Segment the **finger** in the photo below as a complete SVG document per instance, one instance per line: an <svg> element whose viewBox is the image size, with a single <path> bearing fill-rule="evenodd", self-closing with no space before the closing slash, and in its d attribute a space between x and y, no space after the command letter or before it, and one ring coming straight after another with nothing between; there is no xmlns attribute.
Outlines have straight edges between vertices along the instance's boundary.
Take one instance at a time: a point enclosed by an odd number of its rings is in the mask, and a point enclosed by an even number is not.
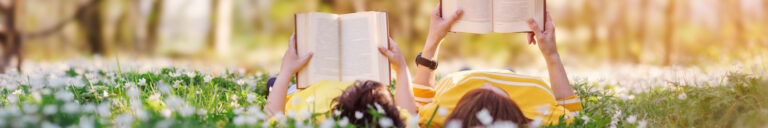
<svg viewBox="0 0 768 128"><path fill-rule="evenodd" d="M536 44L535 35L534 33L530 32L528 34L528 38L529 44L531 44L535 45Z"/></svg>
<svg viewBox="0 0 768 128"><path fill-rule="evenodd" d="M392 58L392 54L390 54L391 52L385 48L383 47L379 47L378 49L380 53L388 58Z"/></svg>
<svg viewBox="0 0 768 128"><path fill-rule="evenodd" d="M437 6L433 9L431 16L433 18L440 18L441 16L441 2L439 2Z"/></svg>
<svg viewBox="0 0 768 128"><path fill-rule="evenodd" d="M545 11L545 19L546 25L545 27L546 31L551 32L555 31L553 30L555 29L553 20L549 12L550 11Z"/></svg>
<svg viewBox="0 0 768 128"><path fill-rule="evenodd" d="M453 25L463 14L463 9L459 9L455 11L453 15L449 16L446 20L448 22L444 22L443 26L444 24L445 26L443 27L449 27Z"/></svg>
<svg viewBox="0 0 768 128"><path fill-rule="evenodd" d="M289 49L295 49L296 34L294 33L293 33L290 38L289 43Z"/></svg>
<svg viewBox="0 0 768 128"><path fill-rule="evenodd" d="M304 65L308 63L311 58L313 57L313 53L311 52L309 53L303 57L299 59L299 63L300 65Z"/></svg>
<svg viewBox="0 0 768 128"><path fill-rule="evenodd" d="M538 24L532 19L528 19L528 25L535 35L541 36L542 35L541 32L542 32Z"/></svg>
<svg viewBox="0 0 768 128"><path fill-rule="evenodd" d="M397 42L395 42L390 36L389 41L389 49L392 50L398 50L399 52L399 48Z"/></svg>

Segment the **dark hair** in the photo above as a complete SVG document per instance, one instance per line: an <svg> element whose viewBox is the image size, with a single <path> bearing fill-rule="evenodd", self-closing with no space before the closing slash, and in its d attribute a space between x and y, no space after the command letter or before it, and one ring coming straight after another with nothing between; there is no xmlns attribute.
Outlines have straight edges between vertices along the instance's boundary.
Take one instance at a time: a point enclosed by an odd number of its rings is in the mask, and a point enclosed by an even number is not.
<svg viewBox="0 0 768 128"><path fill-rule="evenodd" d="M493 118L493 122L500 121L510 121L515 123L520 126L525 127L531 120L525 117L514 101L508 98L495 93L491 90L485 89L476 89L469 92L462 97L453 111L448 117L446 121L459 120L464 128L470 127L481 126L482 124L475 115L483 109L486 109Z"/></svg>
<svg viewBox="0 0 768 128"><path fill-rule="evenodd" d="M339 116L348 118L351 124L361 125L369 125L369 127L375 126L379 125L372 122L377 122L369 111L369 106L376 110L375 104L379 104L384 111L384 116L392 120L395 127L405 127L404 122L401 120L399 111L393 101L393 96L390 92L388 87L378 82L368 80L366 81L356 81L354 86L349 87L338 97L333 100L335 104L332 110L340 111L341 112ZM354 117L356 112L359 112L363 114L362 118L358 119Z"/></svg>

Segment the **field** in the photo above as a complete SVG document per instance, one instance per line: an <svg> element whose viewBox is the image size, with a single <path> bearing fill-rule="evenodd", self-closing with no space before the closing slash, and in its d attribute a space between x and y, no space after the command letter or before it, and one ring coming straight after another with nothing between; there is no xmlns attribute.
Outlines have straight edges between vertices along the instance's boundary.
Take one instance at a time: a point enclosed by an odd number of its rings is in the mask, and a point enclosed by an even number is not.
<svg viewBox="0 0 768 128"><path fill-rule="evenodd" d="M272 123L261 110L265 102L266 91L265 84L269 76L275 74L261 73L246 74L242 70L226 69L215 72L208 72L168 66L152 67L135 64L81 62L43 65L35 65L32 72L23 74L12 72L0 75L0 98L0 127L43 127L50 128L75 126L80 127L261 127L303 127L307 126L326 127L330 126L355 127L342 120L328 120L317 122L313 120L298 121L291 118L299 116L309 117L316 114L302 113L279 116ZM572 76L572 83L581 97L584 108L573 124L561 124L556 127L763 127L768 116L768 79L763 72L755 72L748 68L737 68L732 70L705 74L686 69L664 68L650 68L646 70L660 70L652 73L635 73L636 77L627 77L621 80L613 80L602 78L598 75L586 75L575 72ZM673 75L687 73L700 75ZM626 72L636 68L623 68Z"/></svg>

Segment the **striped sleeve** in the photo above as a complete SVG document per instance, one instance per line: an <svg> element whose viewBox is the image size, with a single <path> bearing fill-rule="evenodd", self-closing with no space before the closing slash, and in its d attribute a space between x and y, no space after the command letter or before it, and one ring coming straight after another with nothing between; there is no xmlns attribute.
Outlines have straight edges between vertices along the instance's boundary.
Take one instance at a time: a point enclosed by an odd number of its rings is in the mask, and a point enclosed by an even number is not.
<svg viewBox="0 0 768 128"><path fill-rule="evenodd" d="M432 102L433 98L435 95L435 91L432 87L419 84L411 84L413 85L413 89L415 100L418 104L416 105L420 107L422 106Z"/></svg>
<svg viewBox="0 0 768 128"><path fill-rule="evenodd" d="M562 106L572 112L574 112L582 110L583 108L582 109L580 98L576 95L574 95L563 99L557 100L558 105L561 106Z"/></svg>

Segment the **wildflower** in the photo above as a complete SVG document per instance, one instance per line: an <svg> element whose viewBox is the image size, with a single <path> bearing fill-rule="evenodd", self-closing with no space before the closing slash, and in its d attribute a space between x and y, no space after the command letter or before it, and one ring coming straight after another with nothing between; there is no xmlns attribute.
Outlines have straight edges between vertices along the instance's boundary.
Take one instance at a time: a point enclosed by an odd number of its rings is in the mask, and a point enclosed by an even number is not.
<svg viewBox="0 0 768 128"><path fill-rule="evenodd" d="M383 118L379 118L379 126L384 127L384 128L391 127L393 126L393 122L392 119L385 117L381 117Z"/></svg>
<svg viewBox="0 0 768 128"><path fill-rule="evenodd" d="M45 115L50 115L55 114L58 110L57 106L53 105L45 105L47 106L43 107L42 112Z"/></svg>
<svg viewBox="0 0 768 128"><path fill-rule="evenodd" d="M647 127L647 121L646 120L642 120L638 122L637 128L643 128Z"/></svg>
<svg viewBox="0 0 768 128"><path fill-rule="evenodd" d="M137 85L146 85L146 79L142 78L140 79L139 80Z"/></svg>
<svg viewBox="0 0 768 128"><path fill-rule="evenodd" d="M205 83L210 83L213 78L212 76L208 75L207 74L204 78Z"/></svg>
<svg viewBox="0 0 768 128"><path fill-rule="evenodd" d="M678 99L683 100L687 98L687 97L686 93L682 93L678 95Z"/></svg>
<svg viewBox="0 0 768 128"><path fill-rule="evenodd" d="M173 83L173 88L178 88L182 81L180 80L175 80Z"/></svg>
<svg viewBox="0 0 768 128"><path fill-rule="evenodd" d="M584 120L584 124L587 124L590 120L590 118L586 116L582 116L581 119Z"/></svg>
<svg viewBox="0 0 768 128"><path fill-rule="evenodd" d="M354 111L356 112L353 114L355 114L355 118L358 119L362 119L363 115L363 113L358 111Z"/></svg>
<svg viewBox="0 0 768 128"><path fill-rule="evenodd" d="M489 127L492 128L516 128L518 127L516 123L509 121L498 121L494 123Z"/></svg>
<svg viewBox="0 0 768 128"><path fill-rule="evenodd" d="M37 111L38 110L38 106L35 104L27 102L24 102L22 105L24 113L33 113Z"/></svg>
<svg viewBox="0 0 768 128"><path fill-rule="evenodd" d="M78 112L80 106L79 105L79 104L72 102L68 103L67 103L62 107L62 111L68 114L73 114L77 112Z"/></svg>
<svg viewBox="0 0 768 128"><path fill-rule="evenodd" d="M90 103L86 103L86 104L81 106L82 113L83 112L95 112L96 108L96 106L94 104Z"/></svg>
<svg viewBox="0 0 768 128"><path fill-rule="evenodd" d="M62 90L58 92L54 95L56 95L56 99L57 99L68 102L74 100L74 94L71 93L71 92L64 90Z"/></svg>
<svg viewBox="0 0 768 128"><path fill-rule="evenodd" d="M195 113L195 108L192 107L188 105L187 105L183 107L179 110L179 114L183 117L186 117L191 115Z"/></svg>
<svg viewBox="0 0 768 128"><path fill-rule="evenodd" d="M635 115L631 115L626 119L628 123L635 123L637 118Z"/></svg>
<svg viewBox="0 0 768 128"><path fill-rule="evenodd" d="M243 79L239 79L237 82L238 85L245 85L245 81Z"/></svg>
<svg viewBox="0 0 768 128"><path fill-rule="evenodd" d="M419 120L420 120L418 115L411 115L408 119L406 123L406 127L411 128L415 128L419 127Z"/></svg>
<svg viewBox="0 0 768 128"><path fill-rule="evenodd" d="M537 128L541 126L542 122L542 117L538 117L536 118L531 122L528 124L528 127L531 128Z"/></svg>
<svg viewBox="0 0 768 128"><path fill-rule="evenodd" d="M334 117L335 116L340 116L341 115L341 111L337 110L333 110Z"/></svg>
<svg viewBox="0 0 768 128"><path fill-rule="evenodd" d="M490 125L492 123L493 119L493 117L492 117L487 109L483 109L477 113L476 116L479 121L484 125Z"/></svg>
<svg viewBox="0 0 768 128"><path fill-rule="evenodd" d="M166 108L167 109L163 109L160 111L161 115L162 115L167 118L170 118L171 117L172 111L171 110Z"/></svg>
<svg viewBox="0 0 768 128"><path fill-rule="evenodd" d="M448 114L448 110L446 109L447 108L442 107L438 108L438 115L442 117L443 116L447 116Z"/></svg>
<svg viewBox="0 0 768 128"><path fill-rule="evenodd" d="M51 123L47 121L45 121L41 124L41 128L61 128L61 127L55 124Z"/></svg>
<svg viewBox="0 0 768 128"><path fill-rule="evenodd" d="M155 127L158 128L170 128L173 124L174 120L173 122L173 119L166 119L164 120L163 120L159 122L156 123Z"/></svg>
<svg viewBox="0 0 768 128"><path fill-rule="evenodd" d="M138 98L141 92L135 87L131 87L129 88L128 89L126 93L127 95L128 96L132 98Z"/></svg>
<svg viewBox="0 0 768 128"><path fill-rule="evenodd" d="M109 95L107 91L105 90L103 90L103 97L108 97Z"/></svg>
<svg viewBox="0 0 768 128"><path fill-rule="evenodd" d="M94 128L94 119L90 117L83 116L81 117L80 117L78 126L81 128Z"/></svg>
<svg viewBox="0 0 768 128"><path fill-rule="evenodd" d="M458 120L451 120L446 123L446 128L462 128L462 122Z"/></svg>
<svg viewBox="0 0 768 128"><path fill-rule="evenodd" d="M349 119L346 117L342 117L340 121L338 123L339 126L342 127L346 127L349 123Z"/></svg>
<svg viewBox="0 0 768 128"><path fill-rule="evenodd" d="M383 108L380 104L376 103L374 103L374 105L377 111L377 113L382 114L386 114L384 110L383 109Z"/></svg>
<svg viewBox="0 0 768 128"><path fill-rule="evenodd" d="M326 119L321 122L320 124L320 128L334 128L335 124L335 122L331 117L330 119Z"/></svg>
<svg viewBox="0 0 768 128"><path fill-rule="evenodd" d="M247 94L246 97L247 102L252 102L256 101L256 95L254 94Z"/></svg>

